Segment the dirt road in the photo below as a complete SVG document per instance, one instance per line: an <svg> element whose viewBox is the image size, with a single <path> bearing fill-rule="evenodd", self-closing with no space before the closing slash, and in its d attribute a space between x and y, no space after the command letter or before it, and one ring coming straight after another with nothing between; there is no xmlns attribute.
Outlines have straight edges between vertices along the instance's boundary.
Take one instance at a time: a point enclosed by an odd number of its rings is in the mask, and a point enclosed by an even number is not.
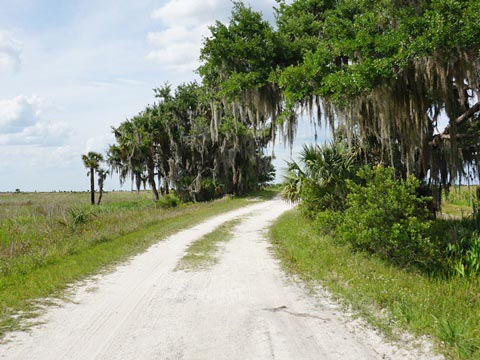
<svg viewBox="0 0 480 360"><path fill-rule="evenodd" d="M271 255L265 235L268 225L291 206L279 200L273 200L237 210L212 219L160 242L110 274L100 276L79 287L72 302L50 309L42 319L45 323L34 328L31 333L16 333L9 336L10 341L0 346L0 358L7 359L244 359L426 359L432 358L414 351L402 349L384 342L379 336L354 322L326 297L311 297L283 274L277 262ZM184 253L186 246L209 232L222 223L238 217L243 219L235 230L235 236L218 252L219 262L210 268L191 272L174 271L175 266Z"/></svg>

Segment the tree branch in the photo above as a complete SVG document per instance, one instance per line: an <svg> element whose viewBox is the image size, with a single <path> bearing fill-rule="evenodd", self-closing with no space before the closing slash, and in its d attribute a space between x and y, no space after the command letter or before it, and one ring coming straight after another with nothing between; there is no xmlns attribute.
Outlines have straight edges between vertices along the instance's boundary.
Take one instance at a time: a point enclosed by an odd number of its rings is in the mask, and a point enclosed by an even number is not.
<svg viewBox="0 0 480 360"><path fill-rule="evenodd" d="M472 116L478 111L480 110L480 101L479 101L475 104L463 114L455 120L455 124L458 125L460 124ZM449 124L445 129L444 132L449 128Z"/></svg>
<svg viewBox="0 0 480 360"><path fill-rule="evenodd" d="M475 104L469 109L455 120L454 123L455 125L459 125L471 117L477 112L480 110L480 101L479 101ZM445 139L450 138L449 132L450 132L451 125L449 123L445 128L443 132L440 134L435 135L430 143L430 145L434 146L434 147L438 146L441 139Z"/></svg>

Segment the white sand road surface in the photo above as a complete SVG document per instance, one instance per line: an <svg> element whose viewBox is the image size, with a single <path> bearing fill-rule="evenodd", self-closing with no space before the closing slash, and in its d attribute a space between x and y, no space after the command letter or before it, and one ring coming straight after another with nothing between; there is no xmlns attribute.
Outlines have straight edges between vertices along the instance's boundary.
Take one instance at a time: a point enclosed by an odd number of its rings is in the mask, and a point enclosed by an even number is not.
<svg viewBox="0 0 480 360"><path fill-rule="evenodd" d="M19 332L8 335L7 342L0 345L0 359L10 359L234 359L430 359L434 357L421 349L409 350L385 341L373 331L353 320L324 295L311 296L285 275L271 253L265 233L270 223L291 206L276 199L251 205L211 219L188 230L182 231L160 242L109 274L100 275L77 287L72 301L47 310L41 319L43 323L26 333ZM242 218L233 238L224 244L217 253L218 263L208 268L187 272L174 270L186 247L224 222L238 217Z"/></svg>

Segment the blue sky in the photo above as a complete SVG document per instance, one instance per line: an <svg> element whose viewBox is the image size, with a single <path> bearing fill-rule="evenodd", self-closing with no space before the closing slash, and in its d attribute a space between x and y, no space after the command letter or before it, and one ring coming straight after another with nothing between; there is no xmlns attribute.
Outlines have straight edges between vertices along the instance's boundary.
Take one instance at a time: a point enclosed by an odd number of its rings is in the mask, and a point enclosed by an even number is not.
<svg viewBox="0 0 480 360"><path fill-rule="evenodd" d="M199 65L198 57L203 37L208 35L208 27L216 20L227 22L232 3L224 0L166 0L162 1L142 0L55 1L51 0L0 0L0 191L12 191L18 188L25 191L86 190L89 184L81 160L81 154L91 150L103 152L113 140L111 128L141 111L146 105L154 101L152 89L168 82L175 85L196 79L194 71ZM307 120L300 124L294 152L306 141L311 141L313 132ZM263 12L267 18L272 19L274 0L251 0L252 7ZM276 148L277 164L282 166L289 153L281 144ZM107 180L107 189L119 188L118 181L114 177ZM320 140L328 134L320 131Z"/></svg>

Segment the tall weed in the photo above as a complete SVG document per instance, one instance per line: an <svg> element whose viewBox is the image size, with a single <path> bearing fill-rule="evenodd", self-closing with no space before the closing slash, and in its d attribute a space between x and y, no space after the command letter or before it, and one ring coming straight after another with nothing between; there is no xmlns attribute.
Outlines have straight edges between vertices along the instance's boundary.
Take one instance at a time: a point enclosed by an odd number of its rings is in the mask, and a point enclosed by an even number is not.
<svg viewBox="0 0 480 360"><path fill-rule="evenodd" d="M478 232L474 232L471 236L464 236L460 238L458 242L448 244L448 254L451 260L451 266L459 277L476 278L480 273L480 235Z"/></svg>

